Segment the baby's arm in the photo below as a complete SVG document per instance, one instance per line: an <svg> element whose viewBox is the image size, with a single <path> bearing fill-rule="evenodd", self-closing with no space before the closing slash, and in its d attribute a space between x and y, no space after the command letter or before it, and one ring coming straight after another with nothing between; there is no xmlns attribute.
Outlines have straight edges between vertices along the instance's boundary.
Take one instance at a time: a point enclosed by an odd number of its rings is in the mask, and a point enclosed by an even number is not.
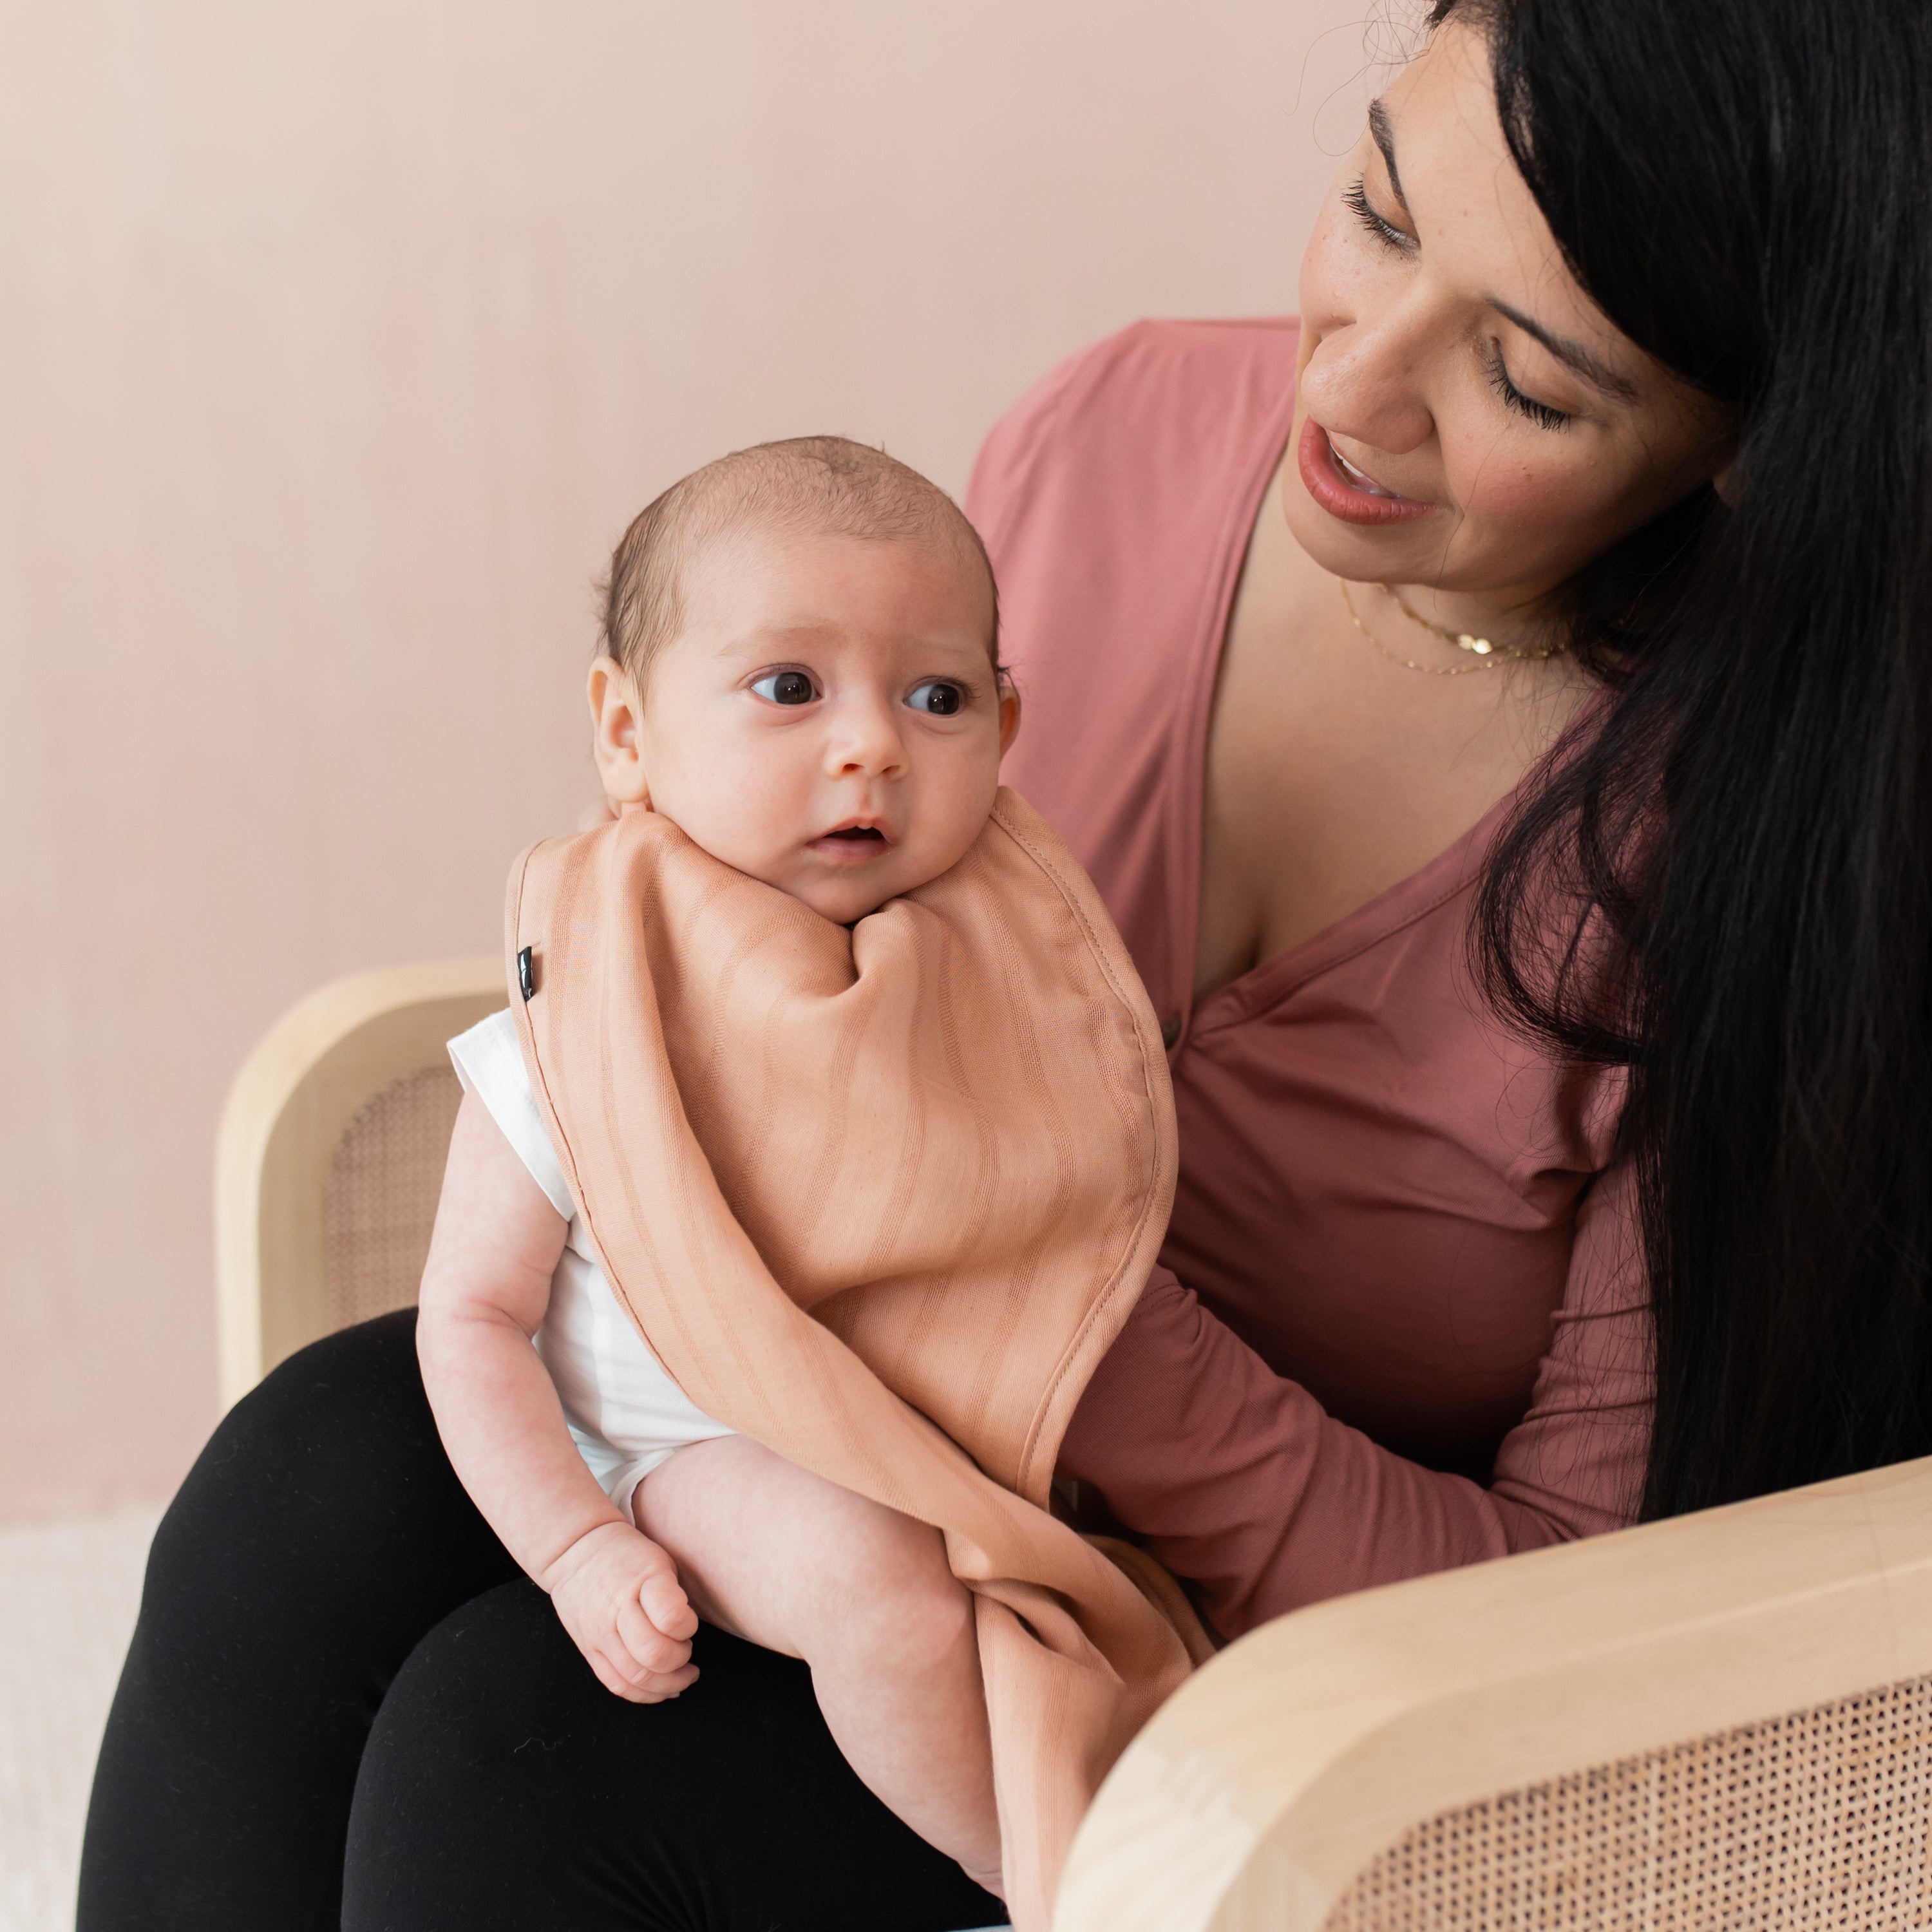
<svg viewBox="0 0 1932 1932"><path fill-rule="evenodd" d="M605 1686L632 1702L652 1702L680 1693L698 1674L688 1660L697 1622L668 1556L625 1520L591 1475L572 1442L554 1388L531 1341L544 1316L568 1227L478 1099L471 1092L461 1101L421 1289L417 1344L424 1386L444 1445L465 1489L516 1561L551 1597L566 1629Z"/></svg>

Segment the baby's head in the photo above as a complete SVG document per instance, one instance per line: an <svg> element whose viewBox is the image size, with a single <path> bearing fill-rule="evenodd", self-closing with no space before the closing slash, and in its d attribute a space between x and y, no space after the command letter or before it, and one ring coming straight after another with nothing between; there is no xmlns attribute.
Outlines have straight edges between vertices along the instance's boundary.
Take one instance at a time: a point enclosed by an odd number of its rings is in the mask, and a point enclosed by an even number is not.
<svg viewBox="0 0 1932 1932"><path fill-rule="evenodd" d="M604 647L589 682L598 771L613 800L662 812L712 855L845 924L937 877L962 856L985 826L997 790L999 760L1018 724L1018 699L998 668L997 596L985 550L964 515L938 487L884 453L833 436L761 445L719 459L675 484L637 517L614 554L605 599Z"/></svg>

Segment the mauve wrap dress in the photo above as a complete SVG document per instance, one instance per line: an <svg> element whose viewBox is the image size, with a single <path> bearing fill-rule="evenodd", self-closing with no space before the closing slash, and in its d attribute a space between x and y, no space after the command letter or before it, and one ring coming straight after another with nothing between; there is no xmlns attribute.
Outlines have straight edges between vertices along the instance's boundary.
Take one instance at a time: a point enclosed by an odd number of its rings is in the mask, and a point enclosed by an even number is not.
<svg viewBox="0 0 1932 1932"><path fill-rule="evenodd" d="M1190 998L1199 889L1203 760L1216 664L1248 534L1292 419L1297 325L1270 321L1140 324L1076 356L1034 387L993 430L976 464L967 503L999 574L1006 655L1023 690L1026 722L1002 775L1046 817L1090 871L1118 925L1169 1035L1182 1155L1178 1195L1161 1268L1078 1409L1060 1464L1184 1580L1222 1635L1335 1594L1621 1526L1634 1517L1652 1400L1648 1322L1628 1166L1612 1163L1620 1077L1562 1068L1512 1036L1486 1010L1466 964L1471 886L1505 803L1406 880L1196 1005Z"/></svg>

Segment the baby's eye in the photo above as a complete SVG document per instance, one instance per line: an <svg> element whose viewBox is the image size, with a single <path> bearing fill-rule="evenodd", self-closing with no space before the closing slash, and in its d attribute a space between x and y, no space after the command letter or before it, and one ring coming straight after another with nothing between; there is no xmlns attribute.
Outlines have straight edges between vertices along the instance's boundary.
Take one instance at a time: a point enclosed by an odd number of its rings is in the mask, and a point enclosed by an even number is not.
<svg viewBox="0 0 1932 1932"><path fill-rule="evenodd" d="M956 715L962 709L966 695L960 686L946 680L927 680L913 689L905 700L909 706L935 716L950 716Z"/></svg>
<svg viewBox="0 0 1932 1932"><path fill-rule="evenodd" d="M798 670L784 670L768 673L754 681L749 688L769 702L786 706L808 704L820 694L809 674Z"/></svg>

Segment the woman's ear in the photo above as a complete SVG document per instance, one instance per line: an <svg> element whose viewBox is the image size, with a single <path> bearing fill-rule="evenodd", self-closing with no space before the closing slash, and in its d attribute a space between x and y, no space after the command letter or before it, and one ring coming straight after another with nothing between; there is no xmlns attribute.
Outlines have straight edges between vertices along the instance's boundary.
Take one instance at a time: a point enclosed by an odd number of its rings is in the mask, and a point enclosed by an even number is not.
<svg viewBox="0 0 1932 1932"><path fill-rule="evenodd" d="M616 805L649 805L649 787L640 748L641 704L632 678L616 659L601 654L591 667L586 692L593 724L593 755L604 793Z"/></svg>

